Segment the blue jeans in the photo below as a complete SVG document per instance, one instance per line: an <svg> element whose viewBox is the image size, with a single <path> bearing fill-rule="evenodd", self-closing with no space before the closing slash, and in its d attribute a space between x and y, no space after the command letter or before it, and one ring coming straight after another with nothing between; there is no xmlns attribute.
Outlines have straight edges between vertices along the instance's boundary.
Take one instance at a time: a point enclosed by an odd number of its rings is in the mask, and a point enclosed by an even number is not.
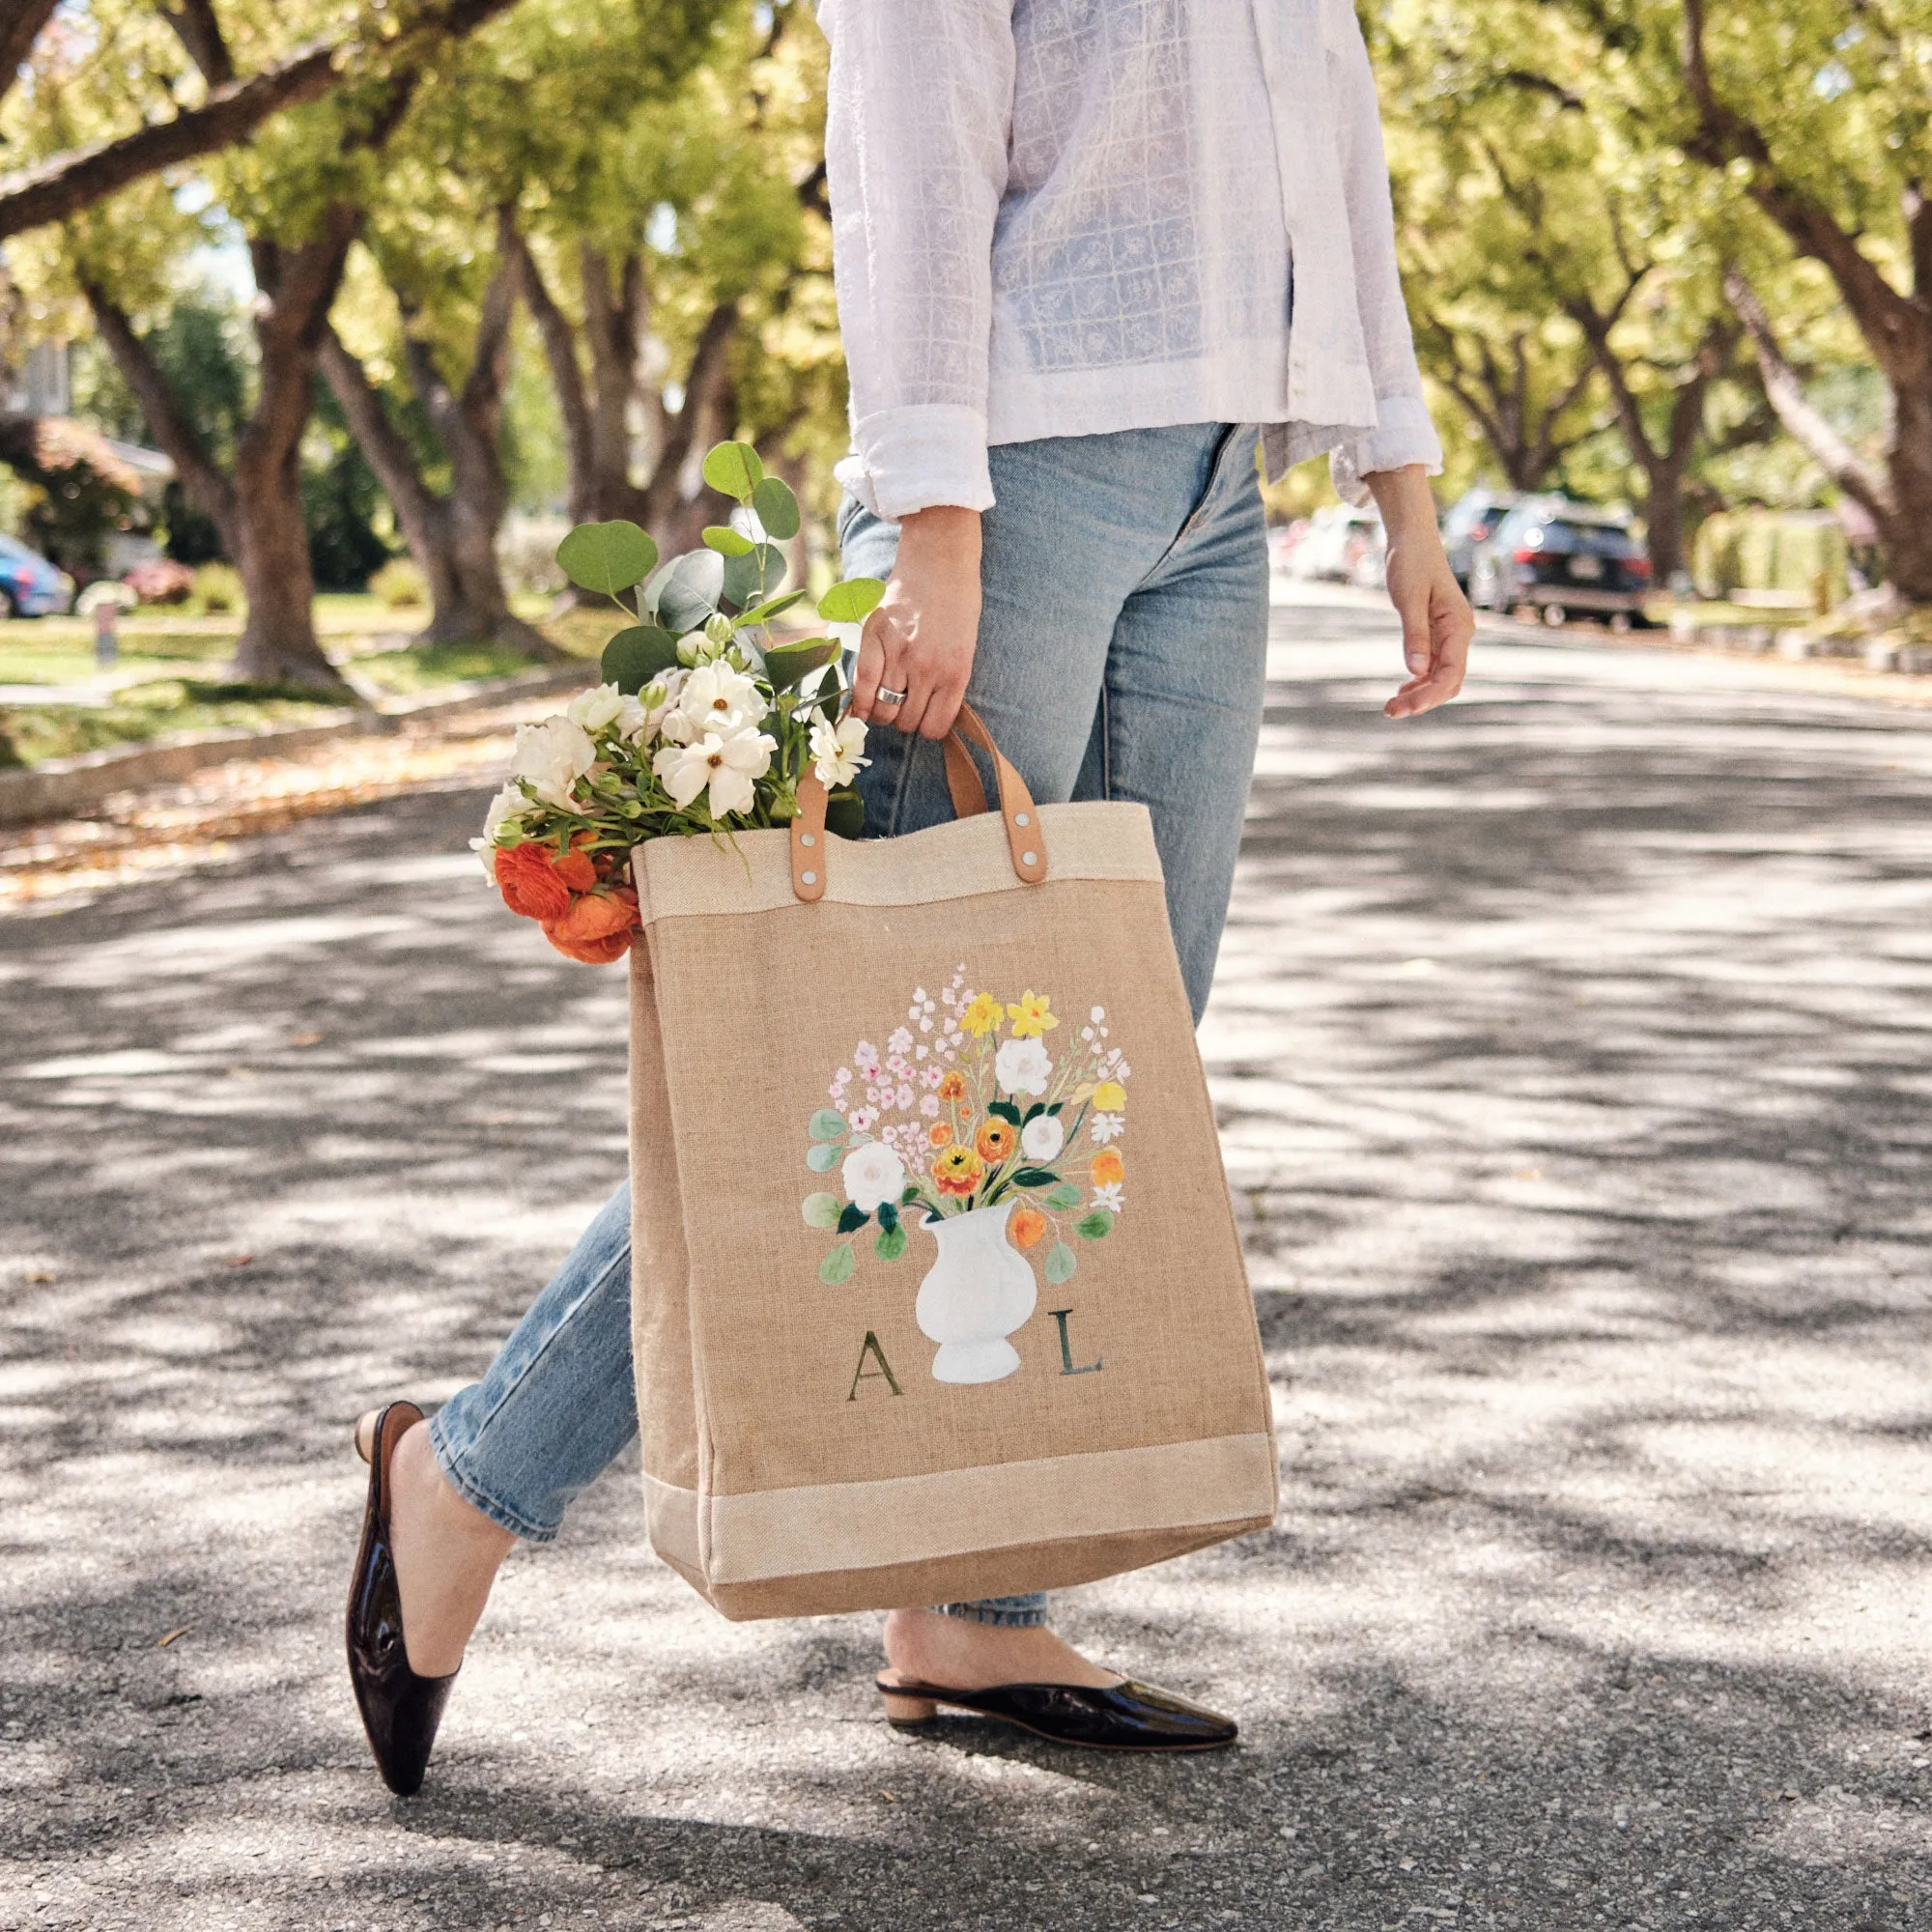
<svg viewBox="0 0 1932 1932"><path fill-rule="evenodd" d="M984 606L969 697L1039 803L1094 798L1132 799L1149 806L1165 875L1170 922L1197 1022L1207 1000L1233 876L1263 706L1268 567L1252 426L1204 424L999 445L990 452L997 504L982 519ZM522 1539L552 1540L573 1499L628 1445L638 1429L630 1353L629 1192L620 1187L522 1320L480 1382L463 1389L431 1419L431 1442L447 1480L478 1510ZM949 820L952 812L938 744L875 728L861 780L868 836L896 836ZM839 528L847 574L889 575L898 528L848 502ZM950 1613L1002 1626L1044 1623L1045 1596L1033 1594L942 1606Z"/></svg>

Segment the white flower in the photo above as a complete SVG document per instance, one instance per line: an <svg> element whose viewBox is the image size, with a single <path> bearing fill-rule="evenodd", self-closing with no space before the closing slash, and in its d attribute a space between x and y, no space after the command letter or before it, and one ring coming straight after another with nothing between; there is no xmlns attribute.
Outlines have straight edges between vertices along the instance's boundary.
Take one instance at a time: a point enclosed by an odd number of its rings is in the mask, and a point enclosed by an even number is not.
<svg viewBox="0 0 1932 1932"><path fill-rule="evenodd" d="M1093 1206L1119 1215L1122 1210L1123 1182L1114 1182L1094 1186Z"/></svg>
<svg viewBox="0 0 1932 1932"><path fill-rule="evenodd" d="M1055 1116L1042 1114L1026 1122L1020 1136L1022 1151L1035 1162L1047 1162L1057 1158L1065 1143L1065 1130Z"/></svg>
<svg viewBox="0 0 1932 1932"><path fill-rule="evenodd" d="M776 744L771 737L753 730L739 730L725 737L710 731L693 745L665 745L654 756L652 769L679 808L690 806L708 785L710 813L715 818L751 811L755 802L754 781L767 773Z"/></svg>
<svg viewBox="0 0 1932 1932"><path fill-rule="evenodd" d="M565 715L572 722L587 732L594 732L619 719L627 700L614 683L605 683L580 694L568 705Z"/></svg>
<svg viewBox="0 0 1932 1932"><path fill-rule="evenodd" d="M836 727L822 721L814 724L811 729L810 745L816 777L828 787L849 785L869 760L859 754L865 743L867 727L863 722L848 716Z"/></svg>
<svg viewBox="0 0 1932 1932"><path fill-rule="evenodd" d="M1045 1092L1051 1072L1051 1065L1043 1045L1037 1037L1008 1039L1001 1044L995 1057L995 1074L1001 1088L1010 1093L1023 1093L1036 1096Z"/></svg>
<svg viewBox="0 0 1932 1932"><path fill-rule="evenodd" d="M595 747L586 732L569 717L558 716L519 727L511 764L515 778L527 781L540 798L559 807L570 806L572 786L595 762Z"/></svg>
<svg viewBox="0 0 1932 1932"><path fill-rule="evenodd" d="M853 1205L869 1213L889 1200L895 1202L905 1179L905 1170L900 1157L891 1147L882 1142L868 1142L854 1149L845 1158L841 1172L846 1192Z"/></svg>
<svg viewBox="0 0 1932 1932"><path fill-rule="evenodd" d="M913 1044L912 1037L909 1031L903 1027L898 1027L890 1035L887 1043L889 1053L895 1055L903 1055Z"/></svg>
<svg viewBox="0 0 1932 1932"><path fill-rule="evenodd" d="M492 885L497 884L494 866L497 833L508 823L519 820L531 804L515 783L509 783L494 796L487 810L482 837L469 841L471 849L478 852L487 877Z"/></svg>
<svg viewBox="0 0 1932 1932"><path fill-rule="evenodd" d="M770 708L753 679L723 661L700 665L685 678L677 707L693 728L693 734L715 733L726 736L758 724Z"/></svg>
<svg viewBox="0 0 1932 1932"><path fill-rule="evenodd" d="M1123 1130L1123 1116L1117 1114L1096 1113L1092 1117L1091 1127L1093 1141L1096 1145L1104 1145L1118 1137Z"/></svg>

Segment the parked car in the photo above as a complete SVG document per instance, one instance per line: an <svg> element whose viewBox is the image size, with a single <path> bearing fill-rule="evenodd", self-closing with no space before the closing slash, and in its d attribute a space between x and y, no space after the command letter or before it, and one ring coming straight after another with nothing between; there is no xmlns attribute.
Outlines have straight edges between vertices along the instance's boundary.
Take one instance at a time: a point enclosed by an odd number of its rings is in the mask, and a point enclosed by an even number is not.
<svg viewBox="0 0 1932 1932"><path fill-rule="evenodd" d="M1442 539L1451 568L1465 593L1469 588L1475 551L1491 538L1503 517L1522 499L1518 493L1488 486L1476 486L1466 491L1447 512L1442 525Z"/></svg>
<svg viewBox="0 0 1932 1932"><path fill-rule="evenodd" d="M1377 511L1339 503L1325 505L1312 514L1307 528L1294 547L1289 564L1290 575L1299 578L1349 582L1364 551L1371 546L1380 526Z"/></svg>
<svg viewBox="0 0 1932 1932"><path fill-rule="evenodd" d="M1652 590L1650 558L1628 515L1550 496L1527 498L1509 510L1489 539L1475 548L1470 583L1470 599L1481 608L1504 611L1528 610L1554 626L1574 615L1602 617L1620 630L1643 621L1643 607Z"/></svg>
<svg viewBox="0 0 1932 1932"><path fill-rule="evenodd" d="M51 562L15 539L0 535L0 618L60 614L69 611L73 593L73 582Z"/></svg>

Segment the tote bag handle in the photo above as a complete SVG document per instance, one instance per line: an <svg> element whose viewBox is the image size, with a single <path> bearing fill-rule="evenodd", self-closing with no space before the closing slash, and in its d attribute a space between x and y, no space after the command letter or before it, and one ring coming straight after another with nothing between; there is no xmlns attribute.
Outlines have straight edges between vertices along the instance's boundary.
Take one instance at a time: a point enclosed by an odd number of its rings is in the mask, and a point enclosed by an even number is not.
<svg viewBox="0 0 1932 1932"><path fill-rule="evenodd" d="M956 816L963 819L990 810L979 771L965 741L970 737L991 756L1014 871L1027 884L1038 884L1047 877L1047 857L1036 806L1021 775L999 750L985 724L969 706L962 704L955 724L944 744L946 770ZM798 787L799 810L791 825L791 864L794 894L801 901L815 901L824 895L826 876L826 788L813 772L808 772Z"/></svg>

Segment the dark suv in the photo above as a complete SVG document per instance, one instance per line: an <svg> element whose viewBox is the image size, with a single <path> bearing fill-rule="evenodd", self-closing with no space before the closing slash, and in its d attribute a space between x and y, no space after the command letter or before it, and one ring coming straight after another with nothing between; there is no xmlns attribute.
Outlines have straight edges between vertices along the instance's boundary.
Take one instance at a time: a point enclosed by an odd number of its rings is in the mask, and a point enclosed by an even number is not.
<svg viewBox="0 0 1932 1932"><path fill-rule="evenodd" d="M1547 496L1526 499L1508 512L1488 541L1476 548L1469 584L1471 600L1480 607L1508 611L1526 606L1549 624L1561 624L1571 615L1600 617L1620 631L1643 620L1643 608L1652 591L1650 562L1644 542L1634 534L1629 516Z"/></svg>
<svg viewBox="0 0 1932 1932"><path fill-rule="evenodd" d="M1469 590L1474 554L1492 534L1505 514L1521 500L1517 493L1487 486L1477 486L1467 490L1446 513L1442 526L1442 540L1452 570L1464 591Z"/></svg>

